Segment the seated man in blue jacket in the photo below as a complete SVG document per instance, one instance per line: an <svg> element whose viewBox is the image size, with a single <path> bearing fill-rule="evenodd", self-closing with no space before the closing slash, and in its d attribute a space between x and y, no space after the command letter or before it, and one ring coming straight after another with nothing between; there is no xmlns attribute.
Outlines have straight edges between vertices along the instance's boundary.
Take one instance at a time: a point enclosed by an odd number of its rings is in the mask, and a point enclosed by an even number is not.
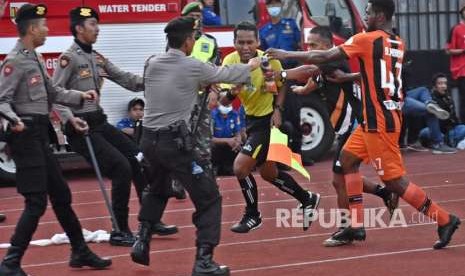
<svg viewBox="0 0 465 276"><path fill-rule="evenodd" d="M448 79L446 75L441 73L437 73L433 78L432 100L437 103L439 107L446 111L450 114L448 118L439 120L441 135L449 146L454 147L462 140L465 138L465 124L460 124L455 111L455 106L452 98L448 90ZM427 127L421 130L419 136L420 140L424 141L427 144L432 144L432 137L431 132Z"/></svg>
<svg viewBox="0 0 465 276"><path fill-rule="evenodd" d="M217 175L234 175L233 170L233 162L242 145L241 132L242 125L238 112L233 109L232 105L226 106L220 105L211 112L213 130L212 145L212 160L213 166L217 171Z"/></svg>

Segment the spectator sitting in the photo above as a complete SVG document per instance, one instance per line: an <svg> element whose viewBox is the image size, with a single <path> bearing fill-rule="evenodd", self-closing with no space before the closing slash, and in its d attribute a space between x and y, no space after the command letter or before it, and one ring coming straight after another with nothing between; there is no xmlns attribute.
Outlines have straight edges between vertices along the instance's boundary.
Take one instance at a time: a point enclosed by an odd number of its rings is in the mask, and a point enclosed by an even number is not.
<svg viewBox="0 0 465 276"><path fill-rule="evenodd" d="M451 148L444 144L442 135L441 133L438 119L449 119L449 113L443 109L436 103L432 99L430 91L425 87L420 87L407 91L404 103L403 110L405 116L424 117L428 128L431 134L432 146L432 154L447 154L456 153L455 149ZM409 145L409 149L420 151L424 151L416 148L419 146L413 147Z"/></svg>
<svg viewBox="0 0 465 276"><path fill-rule="evenodd" d="M136 137L135 136L135 132L136 122L142 120L144 113L145 102L140 98L133 98L128 104L128 117L122 119L117 123L116 127L126 134L132 138Z"/></svg>
<svg viewBox="0 0 465 276"><path fill-rule="evenodd" d="M201 0L201 1L203 5L202 13L203 17L203 24L207 26L218 26L222 24L221 21L221 17L217 15L214 11L214 6L215 0Z"/></svg>
<svg viewBox="0 0 465 276"><path fill-rule="evenodd" d="M447 142L451 147L455 147L459 142L465 138L465 124L460 124L455 112L455 106L452 98L448 90L448 80L446 74L439 73L434 76L433 80L432 99L443 109L450 113L449 119L439 120L441 132L445 138ZM420 140L430 143L431 139L431 134L429 128L424 128L420 133Z"/></svg>
<svg viewBox="0 0 465 276"><path fill-rule="evenodd" d="M233 175L233 162L238 152L240 151L242 143L241 134L241 121L238 112L233 109L232 105L227 106L219 105L217 109L212 110L212 124L213 128L212 149L212 162L214 167L217 171L217 175Z"/></svg>

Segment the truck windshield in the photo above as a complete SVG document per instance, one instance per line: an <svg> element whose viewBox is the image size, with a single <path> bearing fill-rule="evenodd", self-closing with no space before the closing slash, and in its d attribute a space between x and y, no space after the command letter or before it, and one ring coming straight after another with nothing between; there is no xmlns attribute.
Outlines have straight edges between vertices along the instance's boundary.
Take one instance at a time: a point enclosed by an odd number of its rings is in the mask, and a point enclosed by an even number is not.
<svg viewBox="0 0 465 276"><path fill-rule="evenodd" d="M354 22L352 12L350 11L350 7L345 0L306 0L309 9L310 17L316 24L323 26L328 26L332 32L344 38L348 38L354 34Z"/></svg>

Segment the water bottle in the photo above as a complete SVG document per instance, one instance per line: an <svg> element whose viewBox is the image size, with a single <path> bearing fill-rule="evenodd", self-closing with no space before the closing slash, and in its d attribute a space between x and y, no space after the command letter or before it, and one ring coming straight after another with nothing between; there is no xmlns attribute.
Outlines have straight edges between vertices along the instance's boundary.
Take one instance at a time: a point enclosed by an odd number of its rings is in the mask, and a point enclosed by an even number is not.
<svg viewBox="0 0 465 276"><path fill-rule="evenodd" d="M275 80L274 76L274 72L268 59L265 55L261 59L261 68L263 72L264 75L265 85L264 84L265 91L274 94L278 94L278 89Z"/></svg>

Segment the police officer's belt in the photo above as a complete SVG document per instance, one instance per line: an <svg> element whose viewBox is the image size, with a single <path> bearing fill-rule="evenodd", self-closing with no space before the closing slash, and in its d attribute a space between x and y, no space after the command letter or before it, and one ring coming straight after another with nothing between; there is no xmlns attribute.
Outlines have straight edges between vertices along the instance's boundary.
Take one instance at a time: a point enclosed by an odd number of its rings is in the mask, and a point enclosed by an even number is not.
<svg viewBox="0 0 465 276"><path fill-rule="evenodd" d="M48 115L34 114L20 114L22 115L18 115L25 124L33 124L48 125L50 122L49 116Z"/></svg>
<svg viewBox="0 0 465 276"><path fill-rule="evenodd" d="M166 127L159 129L155 131L147 128L145 126L143 129L143 135L145 139L154 140L166 140L164 139L171 140L178 137L179 137L179 131L173 127L169 126L171 127Z"/></svg>

